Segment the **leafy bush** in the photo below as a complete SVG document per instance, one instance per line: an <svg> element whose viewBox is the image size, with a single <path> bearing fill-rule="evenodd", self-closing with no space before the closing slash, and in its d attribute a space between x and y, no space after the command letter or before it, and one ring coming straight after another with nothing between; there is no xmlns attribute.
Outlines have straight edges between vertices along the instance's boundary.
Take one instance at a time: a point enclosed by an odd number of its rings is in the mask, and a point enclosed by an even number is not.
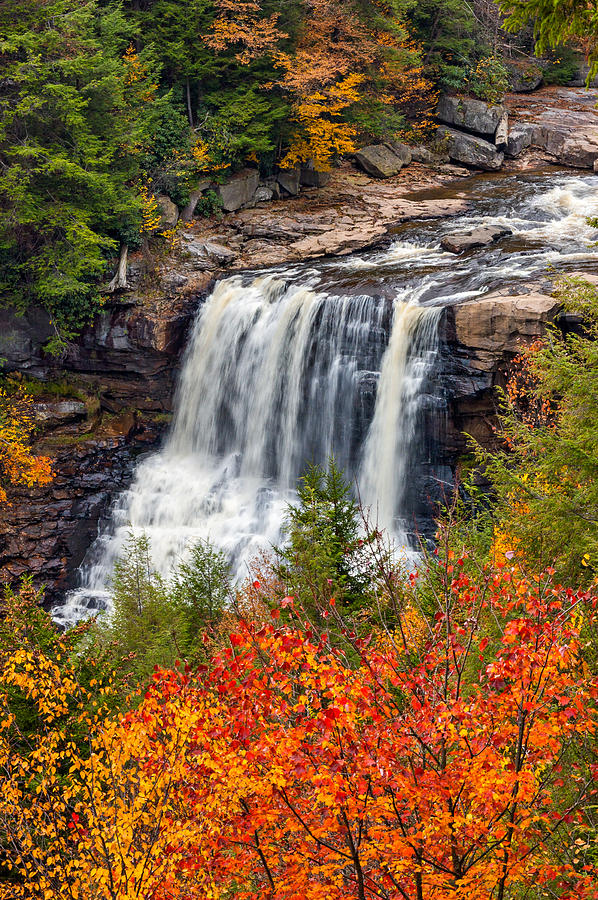
<svg viewBox="0 0 598 900"><path fill-rule="evenodd" d="M498 57L492 55L483 58L472 68L468 80L468 89L476 97L490 103L500 103L509 87L509 75L507 69Z"/></svg>

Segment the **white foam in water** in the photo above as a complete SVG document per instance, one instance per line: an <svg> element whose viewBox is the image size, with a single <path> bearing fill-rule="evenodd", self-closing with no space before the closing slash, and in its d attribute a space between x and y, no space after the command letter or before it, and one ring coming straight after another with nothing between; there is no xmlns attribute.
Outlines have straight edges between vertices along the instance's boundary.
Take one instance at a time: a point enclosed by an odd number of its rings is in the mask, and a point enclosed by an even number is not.
<svg viewBox="0 0 598 900"><path fill-rule="evenodd" d="M548 265L572 266L595 256L596 232L587 225L585 216L598 214L597 180L559 176L556 186L530 182L525 199L515 204L510 215L464 216L438 226L426 246L414 227L415 238L398 240L387 251L263 275L247 284L240 276L220 282L198 316L186 356L177 394L173 426L164 448L140 463L130 489L117 500L109 527L97 540L81 570L81 588L72 592L54 613L56 620L67 626L109 604L109 579L130 532L148 534L155 567L166 576L193 542L207 537L228 553L240 578L257 551L279 541L286 504L294 500L297 480L309 462L325 464L331 454L347 475L357 481L360 494L380 522L405 544L402 514L422 388L438 354L438 322L442 305L481 295L503 283L514 285L545 272ZM438 233L465 230L482 223L508 225L517 238L533 239L529 249L502 253L500 247L460 259L439 250ZM393 278L393 298L374 295L375 284L362 294L342 295L342 277L376 278L378 269ZM333 275L335 294L323 287Z"/></svg>

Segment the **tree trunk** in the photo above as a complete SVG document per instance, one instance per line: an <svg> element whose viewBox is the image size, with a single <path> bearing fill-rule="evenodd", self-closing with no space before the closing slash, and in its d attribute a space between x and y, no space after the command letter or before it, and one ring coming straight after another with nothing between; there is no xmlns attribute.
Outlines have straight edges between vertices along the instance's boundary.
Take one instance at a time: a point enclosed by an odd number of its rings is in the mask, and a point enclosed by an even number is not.
<svg viewBox="0 0 598 900"><path fill-rule="evenodd" d="M187 111L189 124L192 129L194 126L191 99L190 84L188 76L186 82L186 91Z"/></svg>
<svg viewBox="0 0 598 900"><path fill-rule="evenodd" d="M191 191L189 198L189 202L183 210L180 217L183 222L188 223L192 221L197 205L202 196L203 192L206 188L204 186Z"/></svg>
<svg viewBox="0 0 598 900"><path fill-rule="evenodd" d="M128 245L125 243L121 243L119 261L116 273L110 282L107 289L109 293L113 293L119 290L125 290L130 288L127 278L128 252Z"/></svg>

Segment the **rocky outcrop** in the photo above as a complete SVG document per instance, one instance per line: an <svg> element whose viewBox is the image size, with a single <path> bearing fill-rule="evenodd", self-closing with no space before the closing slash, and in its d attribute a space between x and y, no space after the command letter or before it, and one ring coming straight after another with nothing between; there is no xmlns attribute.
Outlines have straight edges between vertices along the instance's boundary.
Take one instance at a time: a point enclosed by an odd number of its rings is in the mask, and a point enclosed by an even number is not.
<svg viewBox="0 0 598 900"><path fill-rule="evenodd" d="M456 341L469 350L472 368L495 369L498 360L517 353L521 342L526 342L543 333L547 322L555 318L561 304L552 296L538 292L515 295L509 295L498 292L458 304L453 310Z"/></svg>
<svg viewBox="0 0 598 900"><path fill-rule="evenodd" d="M496 171L500 168L504 160L504 153L500 152L495 145L481 138L450 128L440 126L438 130L439 139L446 142L448 155L454 161L487 171Z"/></svg>
<svg viewBox="0 0 598 900"><path fill-rule="evenodd" d="M247 169L235 175L223 185L218 186L217 192L222 204L222 208L227 212L233 212L238 210L252 202L260 180L259 174L257 170Z"/></svg>
<svg viewBox="0 0 598 900"><path fill-rule="evenodd" d="M399 143L384 143L386 144L371 145L363 148L355 154L355 160L364 171L376 178L387 178L398 174L404 166L411 162L411 152L407 146Z"/></svg>
<svg viewBox="0 0 598 900"><path fill-rule="evenodd" d="M506 108L500 105L490 105L482 101L466 97L457 97L444 94L440 98L436 112L436 117L443 123L457 129L462 130L484 137L493 143L498 129L500 128L504 131L508 118Z"/></svg>
<svg viewBox="0 0 598 900"><path fill-rule="evenodd" d="M542 90L524 102L517 98L508 98L512 123L507 150L508 156L517 157L529 146L541 152L547 161L574 168L591 169L598 158L598 113L596 109L596 97L590 92L559 88Z"/></svg>
<svg viewBox="0 0 598 900"><path fill-rule="evenodd" d="M129 486L136 459L140 452L149 450L158 438L158 431L140 430L136 433L133 425L127 435L116 437L85 437L74 432L55 437L53 443L39 447L52 455L55 478L48 486L35 489L20 488L9 491L10 505L3 505L0 521L0 585L17 587L22 574L31 575L36 588L45 587L45 603L50 605L59 600L66 590L74 586L74 575L96 535L101 518L107 515L117 494Z"/></svg>
<svg viewBox="0 0 598 900"><path fill-rule="evenodd" d="M480 226L469 231L456 233L447 235L442 238L441 243L442 248L453 253L460 253L476 248L489 246L501 238L508 235L513 234L511 230L505 227L495 226Z"/></svg>
<svg viewBox="0 0 598 900"><path fill-rule="evenodd" d="M509 295L505 292L496 292L446 308L442 322L443 348L439 369L442 373L439 389L443 390L447 405L446 429L441 448L451 466L467 448L467 436L471 436L483 446L492 447L497 441L495 429L497 409L495 388L505 386L513 359L520 351L521 347L544 333L547 322L556 319L559 314L559 303L539 286L526 294Z"/></svg>

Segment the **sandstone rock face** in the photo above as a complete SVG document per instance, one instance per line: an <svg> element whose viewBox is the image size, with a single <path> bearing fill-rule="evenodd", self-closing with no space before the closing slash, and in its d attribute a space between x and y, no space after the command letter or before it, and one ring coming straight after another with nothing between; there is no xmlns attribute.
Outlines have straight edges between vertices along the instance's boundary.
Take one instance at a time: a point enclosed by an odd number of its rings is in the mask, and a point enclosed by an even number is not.
<svg viewBox="0 0 598 900"><path fill-rule="evenodd" d="M456 337L459 343L473 351L471 365L475 368L491 368L496 366L497 357L503 354L516 354L522 342L526 342L543 333L546 323L556 317L560 304L554 297L537 292L527 294L510 296L499 293L489 294L477 299L459 304L454 308L454 316Z"/></svg>
<svg viewBox="0 0 598 900"><path fill-rule="evenodd" d="M391 177L399 173L405 164L411 161L411 155L407 148L401 149L405 145L378 144L380 145L371 145L361 149L355 154L355 159L361 168L370 175L377 178L386 178Z"/></svg>
<svg viewBox="0 0 598 900"><path fill-rule="evenodd" d="M461 253L476 248L489 246L496 241L505 236L512 234L511 230L507 228L498 226L481 226L470 231L446 235L441 241L442 248L453 253Z"/></svg>
<svg viewBox="0 0 598 900"><path fill-rule="evenodd" d="M218 187L218 192L224 211L229 212L233 212L252 202L259 183L259 175L258 170L246 169L236 175L229 181L225 184Z"/></svg>
<svg viewBox="0 0 598 900"><path fill-rule="evenodd" d="M493 140L499 127L504 121L507 114L505 107L500 105L492 106L482 101L464 97L454 97L444 94L440 98L436 113L437 118L442 122L457 129L461 129L478 134Z"/></svg>
<svg viewBox="0 0 598 900"><path fill-rule="evenodd" d="M498 151L495 145L481 138L441 126L438 130L439 137L447 141L448 154L452 160L460 163L487 171L496 171L500 168L504 160L504 153Z"/></svg>
<svg viewBox="0 0 598 900"><path fill-rule="evenodd" d="M179 210L175 203L166 195L157 195L155 198L160 218L160 222L157 228L158 233L162 233L165 231L175 229L179 218Z"/></svg>
<svg viewBox="0 0 598 900"><path fill-rule="evenodd" d="M551 161L570 167L591 169L598 156L598 112L595 108L595 99L590 92L561 89L548 92L540 92L518 109L512 107L516 101L511 98L511 121L516 123L512 126L507 151L510 156L519 155L522 142L527 144L527 135L531 134L531 146L545 152Z"/></svg>

